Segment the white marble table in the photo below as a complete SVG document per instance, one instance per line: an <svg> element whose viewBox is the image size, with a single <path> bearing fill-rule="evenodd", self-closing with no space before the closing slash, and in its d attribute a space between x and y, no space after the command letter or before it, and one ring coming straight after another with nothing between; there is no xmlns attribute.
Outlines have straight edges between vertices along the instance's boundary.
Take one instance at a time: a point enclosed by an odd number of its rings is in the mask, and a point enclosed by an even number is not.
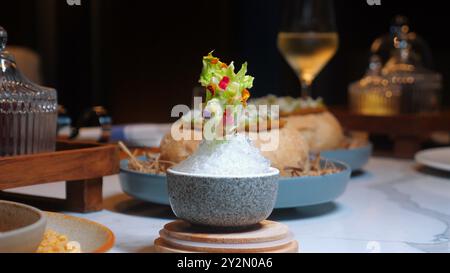
<svg viewBox="0 0 450 273"><path fill-rule="evenodd" d="M301 252L450 252L450 174L418 169L412 161L406 161L378 158L374 158L366 168L366 172L353 178L345 194L334 203L308 208L303 208L275 211L270 219L287 224L294 233L301 246ZM169 207L158 206L134 200L122 193L117 176L106 178L104 187L105 211L79 216L99 222L109 227L116 234L116 245L111 252L151 252L153 243L163 225L175 219ZM14 190L23 193L45 193L44 196L63 197L64 189L62 182Z"/></svg>

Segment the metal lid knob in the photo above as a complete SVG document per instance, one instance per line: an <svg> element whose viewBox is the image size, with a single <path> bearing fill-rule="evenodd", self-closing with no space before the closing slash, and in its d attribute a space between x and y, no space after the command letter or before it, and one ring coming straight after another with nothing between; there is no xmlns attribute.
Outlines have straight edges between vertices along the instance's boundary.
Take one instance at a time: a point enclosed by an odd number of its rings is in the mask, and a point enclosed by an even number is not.
<svg viewBox="0 0 450 273"><path fill-rule="evenodd" d="M4 51L6 47L8 38L7 32L1 25L0 28L0 51Z"/></svg>

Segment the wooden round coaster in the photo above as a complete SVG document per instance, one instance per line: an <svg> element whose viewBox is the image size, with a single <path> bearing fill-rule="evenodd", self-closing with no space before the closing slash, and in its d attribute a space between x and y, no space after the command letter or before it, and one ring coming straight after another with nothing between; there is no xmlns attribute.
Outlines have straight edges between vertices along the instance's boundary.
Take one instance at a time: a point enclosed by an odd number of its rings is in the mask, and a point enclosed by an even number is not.
<svg viewBox="0 0 450 273"><path fill-rule="evenodd" d="M239 252L235 250L231 251L230 250L216 253L250 253L254 254L265 253L298 253L299 248L298 243L297 241L293 241L289 243L289 244L277 249L269 250L271 251L258 252L246 250L243 250ZM163 239L159 238L159 239L155 240L155 251L158 253L204 253L206 252L189 250L172 246L171 245L166 243Z"/></svg>
<svg viewBox="0 0 450 273"><path fill-rule="evenodd" d="M270 221L263 221L258 225L245 230L235 231L217 231L216 229L197 227L183 221L176 221L166 225L164 229L160 231L160 237L155 242L155 251L163 253L294 253L298 251L298 244L294 239L287 226L282 224Z"/></svg>
<svg viewBox="0 0 450 273"><path fill-rule="evenodd" d="M228 244L206 243L193 242L161 237L160 239L166 244L178 249L182 249L191 252L214 253L265 253L269 252L278 251L285 248L290 246L293 241L293 236L288 237L278 241L260 243L244 244Z"/></svg>
<svg viewBox="0 0 450 273"><path fill-rule="evenodd" d="M193 226L187 222L179 220L168 224L159 233L163 237L193 242L225 244L237 244L260 243L281 240L289 235L289 228L282 224L271 221L264 221L257 225L246 230L232 231L227 231L227 232Z"/></svg>

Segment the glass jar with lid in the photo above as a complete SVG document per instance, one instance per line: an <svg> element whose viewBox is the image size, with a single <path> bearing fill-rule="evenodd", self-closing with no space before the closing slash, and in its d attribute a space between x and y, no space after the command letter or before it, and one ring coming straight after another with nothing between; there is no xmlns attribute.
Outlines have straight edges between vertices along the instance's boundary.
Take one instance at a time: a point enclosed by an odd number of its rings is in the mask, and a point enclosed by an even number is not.
<svg viewBox="0 0 450 273"><path fill-rule="evenodd" d="M0 26L0 156L11 156L55 151L57 118L57 93L55 89L40 86L27 79L19 70L16 64L14 56L6 51L7 37L7 32Z"/></svg>
<svg viewBox="0 0 450 273"><path fill-rule="evenodd" d="M398 114L400 111L400 93L396 85L393 85L387 78L382 75L382 66L381 59L376 55L371 57L369 68L365 76L360 80L350 85L349 90L350 107L353 112L365 115L380 115L385 116Z"/></svg>

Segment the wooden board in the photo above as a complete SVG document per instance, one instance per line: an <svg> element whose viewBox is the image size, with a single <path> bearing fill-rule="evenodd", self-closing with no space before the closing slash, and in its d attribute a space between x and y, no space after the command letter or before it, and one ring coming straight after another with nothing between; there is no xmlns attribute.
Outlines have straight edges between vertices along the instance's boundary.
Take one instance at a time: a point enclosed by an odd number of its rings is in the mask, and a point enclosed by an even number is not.
<svg viewBox="0 0 450 273"><path fill-rule="evenodd" d="M296 253L298 250L298 244L294 239L287 226L276 222L268 221L264 221L260 224L254 227L245 230L229 232L219 231L212 229L207 229L193 226L183 221L176 221L166 225L160 232L161 237L155 241L155 248L157 252L164 253Z"/></svg>
<svg viewBox="0 0 450 273"><path fill-rule="evenodd" d="M46 153L30 155L0 158L0 190L60 181L77 181L96 178L115 174L119 172L119 151L116 145L102 145L90 143L82 143L60 142L58 144L61 150L51 153Z"/></svg>
<svg viewBox="0 0 450 273"><path fill-rule="evenodd" d="M353 113L343 107L334 107L329 109L339 120L346 129L358 131L366 131L381 134L393 134L415 136L421 135L436 131L450 131L450 110L446 110L438 113L422 114L403 114L391 116L376 116L364 115Z"/></svg>

